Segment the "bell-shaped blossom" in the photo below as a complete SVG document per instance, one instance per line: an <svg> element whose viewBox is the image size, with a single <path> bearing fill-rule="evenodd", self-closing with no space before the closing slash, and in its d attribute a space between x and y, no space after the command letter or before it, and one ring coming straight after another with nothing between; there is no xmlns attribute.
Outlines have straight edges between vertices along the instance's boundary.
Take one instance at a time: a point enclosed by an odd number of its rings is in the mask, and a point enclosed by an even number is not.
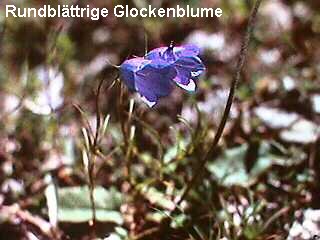
<svg viewBox="0 0 320 240"><path fill-rule="evenodd" d="M157 60L153 61L138 57L139 58L135 58L127 60L120 66L120 75L121 79L125 82L129 89L136 91L141 95L143 100L151 107L156 104L159 98L164 97L170 94L172 90L172 80L176 77L176 72L174 68L170 64L166 62L161 60Z"/></svg>
<svg viewBox="0 0 320 240"><path fill-rule="evenodd" d="M120 65L120 78L122 79L129 89L137 92L141 95L143 100L150 106L156 104L159 98L164 97L170 94L174 83L186 90L190 91L194 91L196 88L195 80L204 72L205 68L200 58L198 57L199 53L199 48L193 45L186 45L178 47L174 47L171 45L168 47L163 47L155 49L150 52L144 57L138 57L127 60Z"/></svg>
<svg viewBox="0 0 320 240"><path fill-rule="evenodd" d="M177 73L176 77L174 79L175 83L185 90L191 91L195 91L196 87L195 80L205 71L205 67L202 62L200 58L198 57L200 50L197 46L193 45L185 45L174 48L172 44L168 47L161 47L153 50L146 55L146 59L155 60L161 59L173 65Z"/></svg>

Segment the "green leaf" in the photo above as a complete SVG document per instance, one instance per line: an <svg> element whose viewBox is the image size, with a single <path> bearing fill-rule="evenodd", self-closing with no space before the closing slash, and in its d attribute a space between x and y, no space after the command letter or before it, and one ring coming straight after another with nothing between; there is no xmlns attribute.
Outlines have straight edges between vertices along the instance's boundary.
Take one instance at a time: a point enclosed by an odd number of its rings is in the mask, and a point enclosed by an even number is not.
<svg viewBox="0 0 320 240"><path fill-rule="evenodd" d="M151 187L152 188L148 188L142 189L142 191L145 197L153 204L164 209L171 210L175 207L175 205L173 201L169 199L166 195L159 191L155 188Z"/></svg>
<svg viewBox="0 0 320 240"><path fill-rule="evenodd" d="M213 162L208 164L208 169L218 180L222 185L227 186L238 185L246 187L255 182L256 178L263 173L268 169L274 164L279 164L286 161L282 158L271 154L271 148L269 143L263 142L260 147L257 158L250 172L246 172L245 161L245 156L248 149L248 145L246 144L241 145L241 146L226 150L221 157L220 157Z"/></svg>
<svg viewBox="0 0 320 240"><path fill-rule="evenodd" d="M89 190L87 186L83 186L79 187L67 187L58 189L59 205L58 220L64 222L83 222L91 220L92 214L90 200ZM122 196L120 192L113 188L107 190L102 187L97 186L94 190L94 195L96 211L96 216L98 221L107 222L113 222L120 225L123 221L121 214L116 210L120 207L122 200Z"/></svg>
<svg viewBox="0 0 320 240"><path fill-rule="evenodd" d="M239 185L237 184L243 185L247 183L249 179L249 177L245 170L244 161L244 157L248 147L246 144L242 145L242 146L230 149L225 151L223 155L212 163L211 162L208 166L209 171L214 174L215 177L220 181L222 185L230 186L231 185Z"/></svg>

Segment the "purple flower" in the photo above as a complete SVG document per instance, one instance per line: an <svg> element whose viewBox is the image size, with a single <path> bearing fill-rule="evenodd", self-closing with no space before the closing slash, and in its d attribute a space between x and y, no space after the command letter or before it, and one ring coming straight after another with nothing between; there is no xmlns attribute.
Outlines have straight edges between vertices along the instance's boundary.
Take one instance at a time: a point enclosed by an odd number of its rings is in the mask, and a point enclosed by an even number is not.
<svg viewBox="0 0 320 240"><path fill-rule="evenodd" d="M156 104L157 100L162 97L166 96L170 94L172 90L172 79L176 76L176 72L174 68L168 63L164 61L160 60L149 60L142 58L139 57L127 60L120 66L120 75L121 79L125 82L129 89L136 91L140 94L143 100L151 107Z"/></svg>
<svg viewBox="0 0 320 240"><path fill-rule="evenodd" d="M173 79L176 84L182 88L189 91L195 91L196 87L195 80L205 71L205 67L201 60L198 56L200 51L198 47L194 45L186 45L174 48L172 44L168 47L163 47L155 49L150 52L146 55L146 59L155 60L159 59L163 60L172 64L175 69L177 73L176 77Z"/></svg>
<svg viewBox="0 0 320 240"><path fill-rule="evenodd" d="M139 57L127 60L120 65L120 77L128 87L131 90L136 91L141 95L143 100L151 107L156 104L159 98L169 95L172 91L173 83L175 83L179 86L189 91L193 91L196 89L196 85L194 81L205 69L204 65L199 57L199 48L193 45L187 45L179 47L174 47L171 44L170 47L163 47L155 49L150 52L144 57Z"/></svg>

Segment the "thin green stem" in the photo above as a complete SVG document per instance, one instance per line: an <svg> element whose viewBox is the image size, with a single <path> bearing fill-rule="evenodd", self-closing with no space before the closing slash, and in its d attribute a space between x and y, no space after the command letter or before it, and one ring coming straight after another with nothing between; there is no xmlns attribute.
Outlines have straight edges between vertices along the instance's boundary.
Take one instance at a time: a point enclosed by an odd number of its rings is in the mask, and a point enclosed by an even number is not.
<svg viewBox="0 0 320 240"><path fill-rule="evenodd" d="M96 129L94 141L94 151L96 151L96 148L98 144L99 140L99 132L101 124L101 116L100 111L99 98L101 90L104 80L103 78L102 78L99 83L96 95L95 106L96 104Z"/></svg>
<svg viewBox="0 0 320 240"><path fill-rule="evenodd" d="M95 176L95 163L96 157L99 157L99 146L100 134L99 136L101 125L101 120L100 103L99 99L104 80L105 79L101 78L96 93L95 106L96 104L96 129L94 137L93 142L94 143L90 142L90 147L88 155L90 156L88 164L89 186L90 201L91 205L92 213L92 221L91 223L93 235L95 235L96 229L96 209L94 196L95 180L94 182ZM115 81L113 81L106 91L109 91L114 85ZM92 130L91 133L93 135Z"/></svg>
<svg viewBox="0 0 320 240"><path fill-rule="evenodd" d="M95 234L96 224L96 211L94 195L94 185L95 187L94 178L94 168L95 156L93 153L92 157L89 162L88 166L89 184L89 189L90 199L92 214L92 222L89 224L92 226L92 230L93 234Z"/></svg>
<svg viewBox="0 0 320 240"><path fill-rule="evenodd" d="M189 193L190 191L199 179L208 161L210 156L216 151L217 145L221 137L227 121L230 112L234 97L237 86L240 79L241 73L244 67L244 65L247 55L249 43L250 41L255 24L258 11L260 5L262 0L256 0L252 11L249 20L246 33L244 39L242 43L238 61L236 67L236 71L232 81L227 101L225 109L223 115L216 133L210 148L204 155L200 162L196 171L192 178L188 183L181 196L177 201L176 206L179 206Z"/></svg>

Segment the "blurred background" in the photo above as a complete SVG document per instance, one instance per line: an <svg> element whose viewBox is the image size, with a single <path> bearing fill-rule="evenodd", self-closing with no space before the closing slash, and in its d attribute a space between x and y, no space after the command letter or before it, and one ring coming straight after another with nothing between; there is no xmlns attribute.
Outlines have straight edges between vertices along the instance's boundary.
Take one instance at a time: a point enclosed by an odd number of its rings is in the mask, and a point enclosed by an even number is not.
<svg viewBox="0 0 320 240"><path fill-rule="evenodd" d="M174 202L193 175L203 154L210 146L222 114L235 68L242 39L254 0L189 0L77 1L1 0L0 8L0 239L106 239L111 240L134 239L315 239L320 233L320 64L320 1L270 0L262 2L247 59L228 122L217 151L211 156L201 179L174 213L169 212L174 208ZM119 65L127 58L144 55L145 50L167 45L172 41L178 44L192 43L201 47L201 57L208 71L199 79L197 93L190 94L176 88L170 96L161 100L157 106L150 109L116 79L117 71L111 64ZM155 7L169 7L182 6L222 8L222 18L116 18L112 14L97 21L85 18L5 18L5 4L13 4L20 7L40 7L44 4L72 4L111 9L118 4L140 8L150 4ZM94 192L97 221L93 231L89 223L92 217L86 166L94 161ZM88 147L93 140L97 127L97 111L101 114L96 156ZM98 101L97 87L103 81Z"/></svg>

